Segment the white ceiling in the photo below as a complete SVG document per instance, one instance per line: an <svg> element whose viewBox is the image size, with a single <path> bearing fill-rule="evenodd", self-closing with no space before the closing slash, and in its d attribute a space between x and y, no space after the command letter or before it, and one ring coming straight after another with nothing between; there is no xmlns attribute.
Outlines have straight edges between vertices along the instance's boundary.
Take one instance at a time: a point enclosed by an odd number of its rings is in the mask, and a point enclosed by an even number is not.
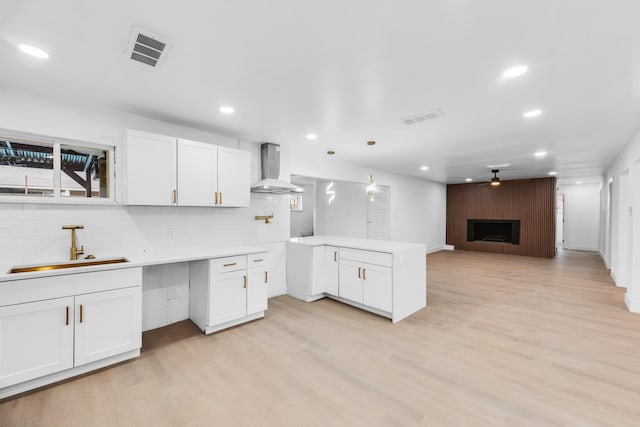
<svg viewBox="0 0 640 427"><path fill-rule="evenodd" d="M292 149L316 152L321 157L331 147L339 158L365 166L439 181L460 182L466 177L486 180L491 175L485 165L511 163L501 174L502 179L542 176L555 169L562 178L599 174L628 141L640 123L640 2L631 0L450 0L446 1L296 0L172 1L0 0L0 84L74 102L91 102L177 123L221 131L249 140L277 142ZM129 60L123 53L134 23L167 37L174 43L165 61L158 70ZM438 120L406 126L400 118L441 107L446 115ZM44 61L28 57L16 49L17 43L30 43L46 49L52 57ZM500 77L508 67L525 64L530 72L508 81ZM544 113L535 119L524 119L521 114L537 107ZM233 105L237 113L228 117L217 110L222 105ZM545 159L535 159L532 153L541 148L549 153ZM309 131L318 134L316 142L304 139ZM377 140L376 147L366 147L366 140ZM426 173L418 170L423 163L431 168Z"/></svg>

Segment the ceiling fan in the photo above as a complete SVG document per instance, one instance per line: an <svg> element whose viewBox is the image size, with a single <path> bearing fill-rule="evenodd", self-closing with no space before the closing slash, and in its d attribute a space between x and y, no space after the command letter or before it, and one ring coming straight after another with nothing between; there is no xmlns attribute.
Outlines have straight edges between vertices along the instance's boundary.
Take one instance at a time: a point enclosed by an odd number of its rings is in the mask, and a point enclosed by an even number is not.
<svg viewBox="0 0 640 427"><path fill-rule="evenodd" d="M492 169L491 172L494 176L492 177L490 182L482 183L477 185L479 186L492 185L490 186L496 187L500 185L500 178L496 175L499 173L499 169Z"/></svg>

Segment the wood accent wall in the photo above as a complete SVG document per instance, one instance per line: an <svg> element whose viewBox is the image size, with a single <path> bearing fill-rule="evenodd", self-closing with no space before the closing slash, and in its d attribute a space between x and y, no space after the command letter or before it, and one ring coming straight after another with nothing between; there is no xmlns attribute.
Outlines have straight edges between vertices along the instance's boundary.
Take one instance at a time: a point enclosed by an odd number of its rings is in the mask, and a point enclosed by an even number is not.
<svg viewBox="0 0 640 427"><path fill-rule="evenodd" d="M476 183L447 185L447 206L446 239L447 244L454 245L455 249L551 258L555 257L555 215L556 179L552 177L526 180L502 181L500 186L494 187L487 185L480 186ZM510 243L467 241L467 219L503 219L520 220L520 245L514 245Z"/></svg>

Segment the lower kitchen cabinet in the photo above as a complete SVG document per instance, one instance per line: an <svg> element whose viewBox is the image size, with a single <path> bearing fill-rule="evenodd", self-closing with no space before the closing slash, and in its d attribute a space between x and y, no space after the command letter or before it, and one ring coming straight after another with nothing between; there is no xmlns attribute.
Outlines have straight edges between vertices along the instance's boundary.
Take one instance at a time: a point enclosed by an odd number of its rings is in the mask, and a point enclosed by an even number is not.
<svg viewBox="0 0 640 427"><path fill-rule="evenodd" d="M141 287L128 288L0 307L0 388L12 385L141 348Z"/></svg>
<svg viewBox="0 0 640 427"><path fill-rule="evenodd" d="M392 308L392 268L370 264L362 264L363 302L365 305L387 312L391 312Z"/></svg>
<svg viewBox="0 0 640 427"><path fill-rule="evenodd" d="M327 294L336 296L339 295L339 248L332 246L325 246L325 276L324 280L325 284L325 291Z"/></svg>
<svg viewBox="0 0 640 427"><path fill-rule="evenodd" d="M74 297L68 297L0 307L0 388L6 387L73 367L74 349Z"/></svg>
<svg viewBox="0 0 640 427"><path fill-rule="evenodd" d="M362 269L360 262L348 260L340 260L339 265L339 279L340 283L339 292L340 297L356 302L361 303L363 302L363 286L361 273Z"/></svg>
<svg viewBox="0 0 640 427"><path fill-rule="evenodd" d="M269 275L268 268L264 261L264 253L195 261L190 262L190 319L205 333L211 333L252 320L264 317L264 312L267 308L268 282Z"/></svg>
<svg viewBox="0 0 640 427"><path fill-rule="evenodd" d="M0 289L0 303L7 304L0 307L0 399L123 361L138 356L141 345L141 296L142 270L139 266L131 268L34 278L5 282ZM34 301L34 295L41 299Z"/></svg>
<svg viewBox="0 0 640 427"><path fill-rule="evenodd" d="M141 344L141 286L75 296L75 367L139 348Z"/></svg>

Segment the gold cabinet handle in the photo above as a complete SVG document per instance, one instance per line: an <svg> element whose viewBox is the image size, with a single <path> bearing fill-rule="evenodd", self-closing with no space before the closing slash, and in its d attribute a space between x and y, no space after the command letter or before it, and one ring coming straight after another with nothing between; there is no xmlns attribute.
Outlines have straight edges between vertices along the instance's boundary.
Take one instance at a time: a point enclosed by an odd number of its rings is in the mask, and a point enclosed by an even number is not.
<svg viewBox="0 0 640 427"><path fill-rule="evenodd" d="M228 267L237 265L237 262L232 262L234 263L223 264L223 267Z"/></svg>
<svg viewBox="0 0 640 427"><path fill-rule="evenodd" d="M80 316L79 321L81 324L83 321L83 306L81 303L79 307L79 312Z"/></svg>
<svg viewBox="0 0 640 427"><path fill-rule="evenodd" d="M334 254L333 259L335 263L337 260L337 251L334 251L333 256Z"/></svg>
<svg viewBox="0 0 640 427"><path fill-rule="evenodd" d="M218 192L215 192L215 199L214 204L217 205L218 203Z"/></svg>
<svg viewBox="0 0 640 427"><path fill-rule="evenodd" d="M223 194L221 191L219 194L219 204L222 205L223 203Z"/></svg>
<svg viewBox="0 0 640 427"><path fill-rule="evenodd" d="M362 267L358 267L358 278L361 278L361 273Z"/></svg>
<svg viewBox="0 0 640 427"><path fill-rule="evenodd" d="M265 273L265 276L264 283L268 283L268 273L267 271L263 272Z"/></svg>
<svg viewBox="0 0 640 427"><path fill-rule="evenodd" d="M66 306L66 320L65 324L68 325L69 325L69 306Z"/></svg>
<svg viewBox="0 0 640 427"><path fill-rule="evenodd" d="M363 279L366 280L366 270L367 269L363 268Z"/></svg>
<svg viewBox="0 0 640 427"><path fill-rule="evenodd" d="M247 277L245 274L243 277L243 288L247 288Z"/></svg>
<svg viewBox="0 0 640 427"><path fill-rule="evenodd" d="M176 204L177 202L177 191L175 188L172 192L173 198L173 204Z"/></svg>
<svg viewBox="0 0 640 427"><path fill-rule="evenodd" d="M260 262L264 261L264 259L255 259L254 262Z"/></svg>

